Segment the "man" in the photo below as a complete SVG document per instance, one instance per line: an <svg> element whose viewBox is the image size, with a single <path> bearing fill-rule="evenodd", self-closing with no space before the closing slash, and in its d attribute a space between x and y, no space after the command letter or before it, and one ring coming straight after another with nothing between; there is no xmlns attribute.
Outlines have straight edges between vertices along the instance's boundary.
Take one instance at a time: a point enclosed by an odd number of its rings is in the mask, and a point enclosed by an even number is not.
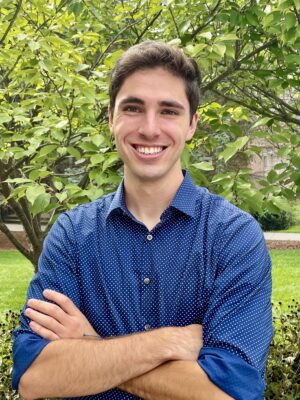
<svg viewBox="0 0 300 400"><path fill-rule="evenodd" d="M124 179L117 192L61 215L46 239L37 274L30 285L27 305L22 314L22 325L15 333L13 383L25 398L86 396L90 399L219 399L263 399L264 373L269 344L272 337L270 294L271 290L270 261L261 231L253 218L222 199L193 184L189 175L181 169L180 157L186 141L191 139L197 127L200 74L196 63L184 56L182 52L162 43L146 42L130 48L119 60L111 76L109 122L118 152L124 163Z"/></svg>

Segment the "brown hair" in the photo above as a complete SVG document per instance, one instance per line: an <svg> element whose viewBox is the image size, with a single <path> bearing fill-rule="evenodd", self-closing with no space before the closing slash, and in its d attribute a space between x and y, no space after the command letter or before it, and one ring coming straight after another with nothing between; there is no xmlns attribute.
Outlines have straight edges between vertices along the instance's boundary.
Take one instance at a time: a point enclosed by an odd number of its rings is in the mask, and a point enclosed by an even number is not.
<svg viewBox="0 0 300 400"><path fill-rule="evenodd" d="M201 75L196 61L188 57L179 49L174 48L167 44L162 42L152 41L147 41L133 46L126 50L117 61L111 75L109 90L110 102L110 108L113 115L116 97L122 85L127 77L138 70L162 67L179 78L182 78L185 84L186 92L190 107L190 118L191 120L198 107L200 99L200 89Z"/></svg>

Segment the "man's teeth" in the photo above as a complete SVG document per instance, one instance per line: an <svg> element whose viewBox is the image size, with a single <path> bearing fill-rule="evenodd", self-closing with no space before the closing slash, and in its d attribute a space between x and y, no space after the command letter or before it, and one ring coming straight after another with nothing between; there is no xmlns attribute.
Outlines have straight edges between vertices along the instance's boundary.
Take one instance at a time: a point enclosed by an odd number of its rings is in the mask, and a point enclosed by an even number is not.
<svg viewBox="0 0 300 400"><path fill-rule="evenodd" d="M156 154L160 153L163 149L163 147L150 147L136 146L136 150L140 153L145 154Z"/></svg>

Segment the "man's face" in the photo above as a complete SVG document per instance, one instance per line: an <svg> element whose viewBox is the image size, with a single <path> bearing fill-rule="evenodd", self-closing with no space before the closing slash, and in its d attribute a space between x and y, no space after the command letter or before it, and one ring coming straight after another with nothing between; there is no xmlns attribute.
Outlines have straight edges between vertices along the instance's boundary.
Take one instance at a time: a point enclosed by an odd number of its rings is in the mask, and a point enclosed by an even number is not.
<svg viewBox="0 0 300 400"><path fill-rule="evenodd" d="M167 176L174 177L174 173L181 174L180 156L184 148L185 142L193 137L197 124L198 114L194 115L191 124L189 103L185 91L184 83L182 79L161 68L150 69L137 71L128 77L124 82L116 97L114 113L110 117L110 128L115 138L117 150L124 163L125 178L136 178L140 180L158 180Z"/></svg>

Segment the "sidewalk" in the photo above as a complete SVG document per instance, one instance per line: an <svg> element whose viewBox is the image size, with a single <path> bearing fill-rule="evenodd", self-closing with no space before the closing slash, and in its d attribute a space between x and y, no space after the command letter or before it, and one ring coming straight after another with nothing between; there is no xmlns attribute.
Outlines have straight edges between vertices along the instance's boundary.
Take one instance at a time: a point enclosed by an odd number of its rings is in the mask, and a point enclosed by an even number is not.
<svg viewBox="0 0 300 400"><path fill-rule="evenodd" d="M272 232L264 232L264 236L267 241L300 241L300 233L290 233Z"/></svg>

